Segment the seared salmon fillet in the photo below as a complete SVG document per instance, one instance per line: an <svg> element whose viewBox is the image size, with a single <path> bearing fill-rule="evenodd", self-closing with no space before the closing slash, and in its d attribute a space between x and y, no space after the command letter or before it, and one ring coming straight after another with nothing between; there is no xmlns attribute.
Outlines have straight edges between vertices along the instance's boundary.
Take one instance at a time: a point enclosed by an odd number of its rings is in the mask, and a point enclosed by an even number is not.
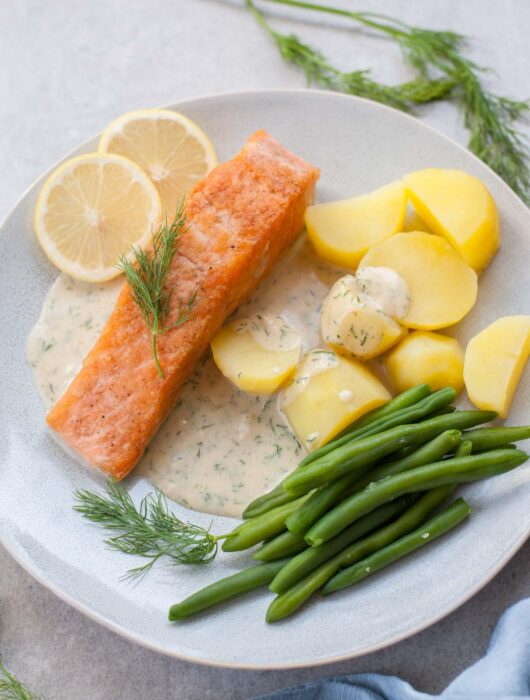
<svg viewBox="0 0 530 700"><path fill-rule="evenodd" d="M179 391L224 321L248 296L268 273L280 254L293 243L303 227L304 210L311 203L319 171L290 152L264 131L253 134L237 156L214 169L189 192L185 204L187 226L173 260L167 283L172 293L168 326L178 318L179 301L186 301L199 288L196 303L188 321L158 337L158 353L165 378L160 378L153 360L150 334L128 284L124 284L107 324L68 389L47 415L47 422L61 442L85 462L121 479L135 466L149 442L174 405Z"/></svg>

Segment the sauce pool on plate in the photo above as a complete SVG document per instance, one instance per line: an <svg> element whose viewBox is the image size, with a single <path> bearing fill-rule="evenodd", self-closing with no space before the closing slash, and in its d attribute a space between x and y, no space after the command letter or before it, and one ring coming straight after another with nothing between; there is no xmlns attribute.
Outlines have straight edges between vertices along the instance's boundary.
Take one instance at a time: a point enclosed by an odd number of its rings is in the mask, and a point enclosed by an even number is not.
<svg viewBox="0 0 530 700"><path fill-rule="evenodd" d="M171 498L192 509L228 516L238 516L250 501L272 487L301 460L304 453L278 406L276 397L242 393L221 374L207 353L181 391L176 407L150 444L136 470ZM62 273L54 283L46 296L40 317L29 338L27 353L37 386L47 408L53 405L65 390L81 366L83 360L97 338L112 308L122 283L122 279L98 285L75 281ZM246 304L239 307L238 316L255 319L257 314L280 317L301 336L305 351L319 345L319 317L322 301L341 271L318 258L306 240L302 237L278 263L268 278ZM254 331L263 343L272 341L263 328L257 325ZM282 337L280 323L274 342L289 342L295 338Z"/></svg>

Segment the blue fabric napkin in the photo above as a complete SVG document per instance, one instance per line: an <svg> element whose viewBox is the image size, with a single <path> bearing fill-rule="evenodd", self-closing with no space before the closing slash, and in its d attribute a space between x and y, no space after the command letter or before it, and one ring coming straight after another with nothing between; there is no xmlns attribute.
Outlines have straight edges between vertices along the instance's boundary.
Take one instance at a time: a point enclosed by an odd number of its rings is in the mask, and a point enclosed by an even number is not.
<svg viewBox="0 0 530 700"><path fill-rule="evenodd" d="M440 695L435 696L417 691L409 684L399 678L374 674L354 674L311 683L261 696L255 700L429 700L437 697L446 700L512 700L530 697L530 599L525 599L505 611L495 628L486 656L460 674Z"/></svg>

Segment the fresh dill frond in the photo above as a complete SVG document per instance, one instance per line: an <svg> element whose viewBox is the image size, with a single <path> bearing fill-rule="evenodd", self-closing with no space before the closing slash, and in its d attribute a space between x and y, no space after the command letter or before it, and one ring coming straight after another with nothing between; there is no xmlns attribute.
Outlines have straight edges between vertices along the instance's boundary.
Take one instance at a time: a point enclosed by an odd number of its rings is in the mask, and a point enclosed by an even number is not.
<svg viewBox="0 0 530 700"><path fill-rule="evenodd" d="M13 676L8 670L1 659L0 661L0 698L3 700L38 700L37 696L32 693L27 687Z"/></svg>
<svg viewBox="0 0 530 700"><path fill-rule="evenodd" d="M167 557L175 564L207 564L216 557L218 545L218 538L202 527L182 521L170 511L164 495L158 490L145 496L137 507L127 490L113 479L108 479L105 494L84 490L77 490L74 494L76 502L74 509L92 522L100 525L111 533L117 533L105 540L105 544L110 548L132 555L147 558L148 562L141 566L130 569L122 578L136 579L148 572L160 557Z"/></svg>
<svg viewBox="0 0 530 700"><path fill-rule="evenodd" d="M528 101L515 101L503 96L496 95L484 89L479 76L486 71L463 55L462 50L465 44L465 38L453 32L441 32L412 27L398 35L398 41L408 62L424 76L430 76L434 70L454 80L456 88L453 94L463 110L464 122L470 133L469 148L503 178L523 200L530 202L530 170L528 162L528 140L513 124L525 116L530 108Z"/></svg>
<svg viewBox="0 0 530 700"><path fill-rule="evenodd" d="M418 77L408 83L392 86L374 81L366 71L341 72L329 64L320 52L306 45L294 35L283 35L272 28L252 0L246 0L247 5L261 25L275 41L283 57L304 71L309 82L349 94L362 96L408 112L414 104L441 99L454 99L463 110L464 122L470 133L468 148L500 175L525 202L530 202L529 141L516 126L516 122L527 115L530 105L528 101L518 101L494 94L484 88L481 77L485 70L466 57L464 53L466 38L456 32L430 30L409 25L389 16L373 13L352 11L302 0L268 0L273 3L347 18L397 42L407 63L418 72Z"/></svg>
<svg viewBox="0 0 530 700"><path fill-rule="evenodd" d="M393 86L374 81L371 77L369 70L360 70L349 72L341 71L329 63L322 53L302 41L294 34L285 35L273 29L255 5L253 0L247 0L247 5L261 25L275 42L283 59L302 69L309 84L319 85L328 89L374 100L403 111L410 111L413 105L445 97L453 89L453 84L450 80L440 79L427 79L423 77Z"/></svg>
<svg viewBox="0 0 530 700"><path fill-rule="evenodd" d="M118 268L123 272L131 288L134 300L140 310L151 335L153 356L158 373L163 380L164 374L158 358L157 343L158 336L185 323L189 319L197 297L197 289L186 302L180 302L176 321L166 326L170 314L172 292L166 288L166 282L175 253L186 226L186 219L183 206L180 206L172 222L168 225L167 219L160 227L153 237L151 250L145 251L139 247L134 247L132 251L133 261L122 255Z"/></svg>

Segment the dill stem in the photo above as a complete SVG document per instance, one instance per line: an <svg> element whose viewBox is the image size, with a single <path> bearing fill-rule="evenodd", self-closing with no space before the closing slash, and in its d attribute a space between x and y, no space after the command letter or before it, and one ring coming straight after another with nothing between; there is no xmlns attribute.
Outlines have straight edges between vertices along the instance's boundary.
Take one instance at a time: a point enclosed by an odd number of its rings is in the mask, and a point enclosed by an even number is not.
<svg viewBox="0 0 530 700"><path fill-rule="evenodd" d="M396 27L378 22L370 18L377 17L390 21L394 21L386 16L373 13L363 13L350 11L339 8L332 7L306 2L302 0L268 0L266 1L282 5L321 12L344 17L355 20L369 27L385 32L394 36L398 36L404 33Z"/></svg>
<svg viewBox="0 0 530 700"><path fill-rule="evenodd" d="M252 13L260 26L271 36L274 37L276 33L265 19L263 15L255 6L253 0L246 0L246 4L248 8Z"/></svg>
<svg viewBox="0 0 530 700"><path fill-rule="evenodd" d="M161 367L158 356L157 347L157 342L158 332L153 331L151 334L152 338L152 342L151 342L154 361L156 368L161 379L164 379L164 373Z"/></svg>

